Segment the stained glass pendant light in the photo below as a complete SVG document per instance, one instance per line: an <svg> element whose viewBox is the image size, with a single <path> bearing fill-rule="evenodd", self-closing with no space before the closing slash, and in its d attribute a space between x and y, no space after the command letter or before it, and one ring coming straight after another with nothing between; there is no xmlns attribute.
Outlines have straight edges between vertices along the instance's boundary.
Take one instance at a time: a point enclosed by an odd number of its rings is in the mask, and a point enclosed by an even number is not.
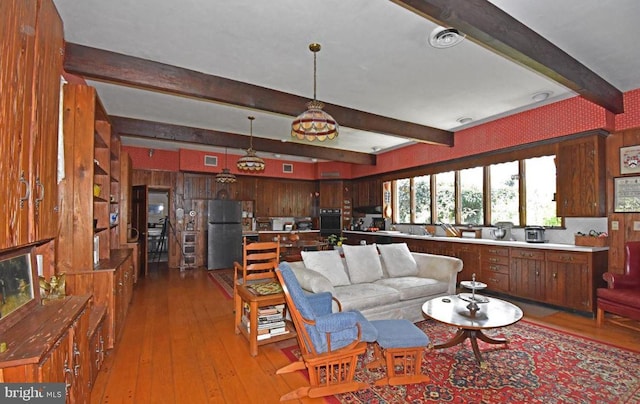
<svg viewBox="0 0 640 404"><path fill-rule="evenodd" d="M250 146L247 150L246 155L240 158L237 162L237 169L245 171L254 172L263 171L265 168L265 163L263 159L257 156L255 151L252 146L252 126L254 118L253 116L249 116L248 118L250 122Z"/></svg>
<svg viewBox="0 0 640 404"><path fill-rule="evenodd" d="M217 174L215 179L217 183L222 183L226 184L231 183L235 183L237 180L236 176L230 172L230 171L227 167L227 148L225 148L225 166L222 171L222 172Z"/></svg>
<svg viewBox="0 0 640 404"><path fill-rule="evenodd" d="M339 125L329 114L322 110L324 104L316 99L316 54L321 50L321 45L317 43L313 43L308 46L314 57L314 65L313 100L307 103L307 110L300 114L292 123L291 136L300 140L315 141L315 140L322 141L334 139L339 135Z"/></svg>

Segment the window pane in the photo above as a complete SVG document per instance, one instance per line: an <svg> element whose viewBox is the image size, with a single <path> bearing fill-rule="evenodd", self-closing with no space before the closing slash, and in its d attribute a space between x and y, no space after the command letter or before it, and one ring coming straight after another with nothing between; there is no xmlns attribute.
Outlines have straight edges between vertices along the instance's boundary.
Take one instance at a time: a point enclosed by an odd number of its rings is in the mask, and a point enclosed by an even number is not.
<svg viewBox="0 0 640 404"><path fill-rule="evenodd" d="M431 223L431 196L430 177L429 175L414 177L414 193L416 210L415 219L415 223Z"/></svg>
<svg viewBox="0 0 640 404"><path fill-rule="evenodd" d="M483 167L476 167L460 171L461 206L461 223L465 224L482 225L484 220L483 201Z"/></svg>
<svg viewBox="0 0 640 404"><path fill-rule="evenodd" d="M553 199L556 191L556 168L554 160L556 156L542 156L544 157L533 158L525 160L526 200L526 224L531 225L556 226L561 225L561 220L556 215L556 203Z"/></svg>
<svg viewBox="0 0 640 404"><path fill-rule="evenodd" d="M395 214L395 222L400 223L410 223L410 179L400 179L395 181L396 206L394 210Z"/></svg>
<svg viewBox="0 0 640 404"><path fill-rule="evenodd" d="M514 225L520 225L519 218L519 184L518 180L519 176L518 161L496 164L490 166L491 190L491 212L492 222L508 221L514 223Z"/></svg>
<svg viewBox="0 0 640 404"><path fill-rule="evenodd" d="M455 176L453 171L436 174L436 205L437 221L443 223L455 223L455 190L454 186Z"/></svg>

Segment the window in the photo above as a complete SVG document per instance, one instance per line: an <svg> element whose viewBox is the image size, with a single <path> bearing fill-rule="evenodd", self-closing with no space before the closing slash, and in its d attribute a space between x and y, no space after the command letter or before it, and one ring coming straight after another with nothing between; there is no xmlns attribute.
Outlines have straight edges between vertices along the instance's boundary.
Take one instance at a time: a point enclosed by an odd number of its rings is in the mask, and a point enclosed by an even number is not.
<svg viewBox="0 0 640 404"><path fill-rule="evenodd" d="M516 226L520 225L519 214L519 165L518 161L513 161L489 166L490 172L491 212L491 219L492 223L504 221L512 222Z"/></svg>
<svg viewBox="0 0 640 404"><path fill-rule="evenodd" d="M542 225L546 227L562 226L562 218L557 217L555 200L556 186L556 177L555 154L499 163L394 180L392 189L393 217L395 223L409 223L422 224L445 223L475 226L490 225L499 222L512 222L515 226Z"/></svg>
<svg viewBox="0 0 640 404"><path fill-rule="evenodd" d="M460 170L461 214L461 224L480 225L484 223L484 210L483 206L484 202L483 183L483 167L477 167Z"/></svg>
<svg viewBox="0 0 640 404"><path fill-rule="evenodd" d="M450 171L448 172L436 174L436 183L435 187L436 199L436 208L437 222L448 223L456 223L455 216L455 171Z"/></svg>
<svg viewBox="0 0 640 404"><path fill-rule="evenodd" d="M394 221L398 223L411 223L411 200L410 179L400 179L395 181L395 196L396 194L394 212Z"/></svg>
<svg viewBox="0 0 640 404"><path fill-rule="evenodd" d="M555 156L542 156L544 157L533 158L525 160L526 213L526 223L547 226L561 226L561 219L556 216L556 203L554 199L556 191L556 175Z"/></svg>
<svg viewBox="0 0 640 404"><path fill-rule="evenodd" d="M413 180L414 188L415 211L415 223L424 223L428 224L431 223L431 191L430 176L428 175L415 177Z"/></svg>

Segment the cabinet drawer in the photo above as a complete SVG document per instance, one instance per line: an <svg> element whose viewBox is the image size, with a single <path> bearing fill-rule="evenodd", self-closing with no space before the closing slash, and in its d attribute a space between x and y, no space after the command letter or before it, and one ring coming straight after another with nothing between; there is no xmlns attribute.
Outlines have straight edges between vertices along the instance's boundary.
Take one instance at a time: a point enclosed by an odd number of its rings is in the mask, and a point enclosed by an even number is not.
<svg viewBox="0 0 640 404"><path fill-rule="evenodd" d="M482 262L482 276L485 277L489 276L493 273L498 273L509 274L509 267L508 261L503 264L499 264L488 262Z"/></svg>
<svg viewBox="0 0 640 404"><path fill-rule="evenodd" d="M559 252L547 252L547 260L556 262L569 263L584 264L588 263L588 257L586 253Z"/></svg>
<svg viewBox="0 0 640 404"><path fill-rule="evenodd" d="M485 264L500 265L508 265L509 263L509 257L507 256L484 256L482 262L483 260L483 265Z"/></svg>
<svg viewBox="0 0 640 404"><path fill-rule="evenodd" d="M545 252L543 251L527 249L514 248L511 252L511 258L521 258L535 260L545 260Z"/></svg>
<svg viewBox="0 0 640 404"><path fill-rule="evenodd" d="M487 284L487 288L490 290L506 292L510 291L509 290L509 275L502 273L491 273L484 277L483 281Z"/></svg>
<svg viewBox="0 0 640 404"><path fill-rule="evenodd" d="M509 255L509 248L507 247L500 247L490 246L485 248L484 252L486 256L499 256L508 257Z"/></svg>

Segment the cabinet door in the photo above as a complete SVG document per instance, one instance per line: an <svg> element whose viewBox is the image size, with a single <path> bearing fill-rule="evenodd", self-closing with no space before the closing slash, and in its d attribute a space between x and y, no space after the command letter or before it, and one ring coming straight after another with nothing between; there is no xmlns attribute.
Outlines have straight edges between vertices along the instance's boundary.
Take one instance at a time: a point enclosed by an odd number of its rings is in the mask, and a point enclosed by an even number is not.
<svg viewBox="0 0 640 404"><path fill-rule="evenodd" d="M44 383L60 383L64 382L67 386L67 403L69 396L70 388L72 385L72 381L71 358L69 350L69 343L70 337L67 331L61 339L57 341L49 355L47 355L40 364L38 370L38 381Z"/></svg>
<svg viewBox="0 0 640 404"><path fill-rule="evenodd" d="M57 176L58 130L60 99L60 77L62 70L62 65L64 45L62 22L52 2L48 1L42 1L38 10L35 47L33 108L31 137L32 156L30 181L32 185L33 221L34 227L33 234L34 240L43 240L55 237L57 229L58 219Z"/></svg>
<svg viewBox="0 0 640 404"><path fill-rule="evenodd" d="M29 183L30 132L32 107L32 90L35 34L36 30L36 0L26 0L24 1L0 1L0 33L0 43L3 55L0 59L0 113L3 121L0 125L0 152L3 156L0 160L0 226L2 233L0 239L0 249L27 243L29 239L29 215L30 203L29 199L33 184Z"/></svg>
<svg viewBox="0 0 640 404"><path fill-rule="evenodd" d="M320 208L332 208L341 209L343 200L343 185L342 181L320 181L319 189L320 195Z"/></svg>
<svg viewBox="0 0 640 404"><path fill-rule="evenodd" d="M544 291L544 263L544 252L532 250L516 248L511 250L510 287L510 292L516 296L538 300L542 300L545 298Z"/></svg>
<svg viewBox="0 0 640 404"><path fill-rule="evenodd" d="M452 255L463 260L463 270L457 274L457 278L458 282L465 280L471 280L474 274L476 275L476 280L481 281L480 251L479 246L471 244L455 244Z"/></svg>
<svg viewBox="0 0 640 404"><path fill-rule="evenodd" d="M592 307L591 297L592 293L590 285L590 271L586 254L581 254L561 252L548 253L548 259L546 267L546 280L545 284L546 302L584 311L591 311Z"/></svg>
<svg viewBox="0 0 640 404"><path fill-rule="evenodd" d="M557 215L564 217L581 217L602 216L606 215L605 208L605 141L604 137L597 135L587 137L561 143L558 150L557 159Z"/></svg>

